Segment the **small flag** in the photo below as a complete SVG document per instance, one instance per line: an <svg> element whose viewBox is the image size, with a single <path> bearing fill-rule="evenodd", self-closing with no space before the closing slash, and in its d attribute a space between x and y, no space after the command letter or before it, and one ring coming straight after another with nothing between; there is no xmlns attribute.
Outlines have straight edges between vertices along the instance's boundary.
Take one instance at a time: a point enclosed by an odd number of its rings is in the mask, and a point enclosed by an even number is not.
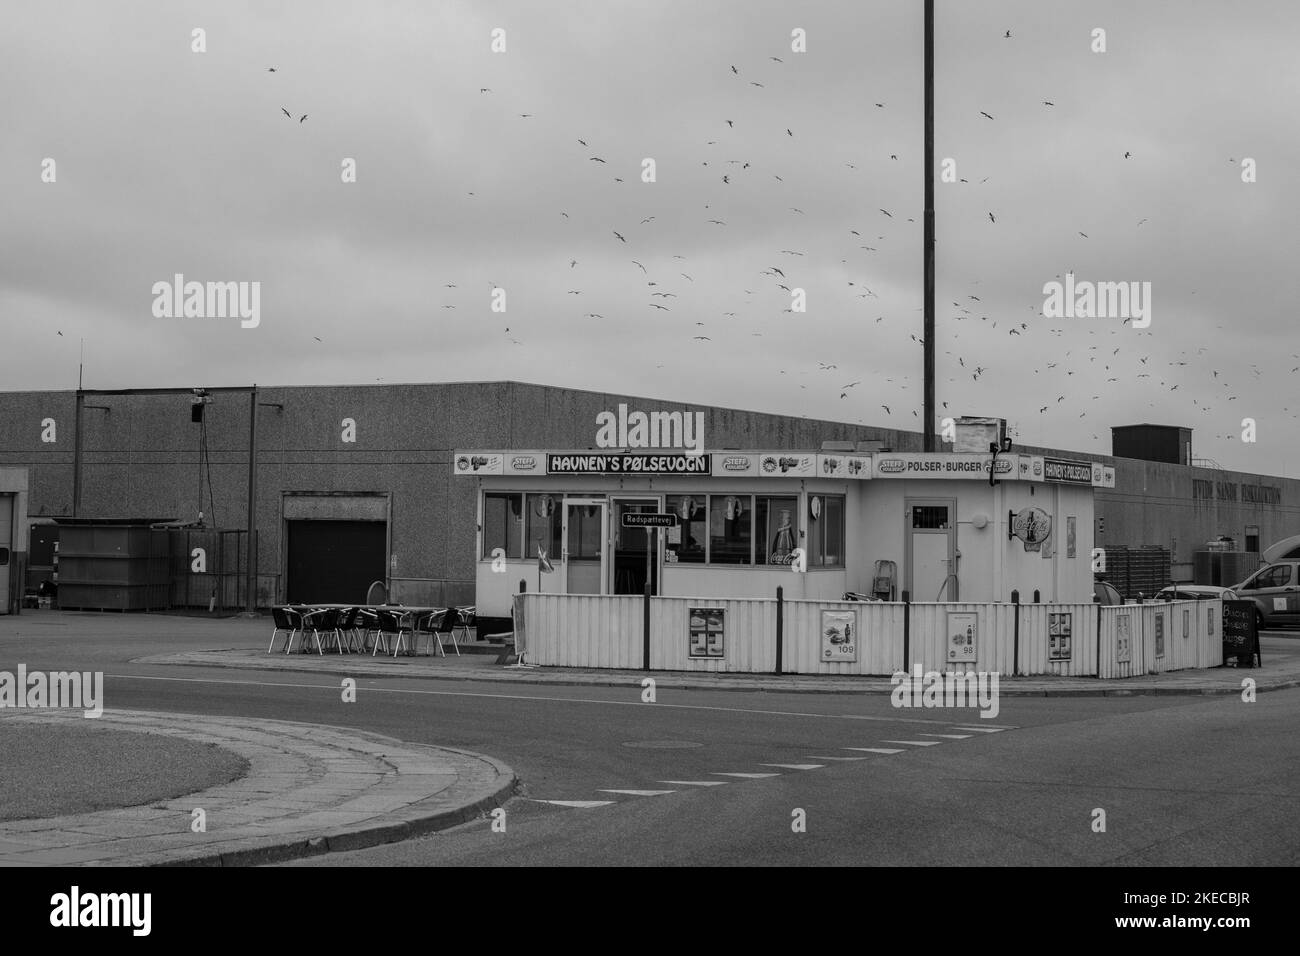
<svg viewBox="0 0 1300 956"><path fill-rule="evenodd" d="M546 551L539 542L538 547L538 569L540 573L554 573L554 568L547 555Z"/></svg>

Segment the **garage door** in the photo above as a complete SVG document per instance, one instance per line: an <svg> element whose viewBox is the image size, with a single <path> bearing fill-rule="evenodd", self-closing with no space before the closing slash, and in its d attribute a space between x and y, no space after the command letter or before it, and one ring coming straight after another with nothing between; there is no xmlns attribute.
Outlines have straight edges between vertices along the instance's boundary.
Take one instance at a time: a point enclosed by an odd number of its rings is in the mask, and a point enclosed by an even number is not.
<svg viewBox="0 0 1300 956"><path fill-rule="evenodd" d="M288 521L287 600L291 603L364 603L369 584L386 579L387 525L383 522L357 521Z"/></svg>

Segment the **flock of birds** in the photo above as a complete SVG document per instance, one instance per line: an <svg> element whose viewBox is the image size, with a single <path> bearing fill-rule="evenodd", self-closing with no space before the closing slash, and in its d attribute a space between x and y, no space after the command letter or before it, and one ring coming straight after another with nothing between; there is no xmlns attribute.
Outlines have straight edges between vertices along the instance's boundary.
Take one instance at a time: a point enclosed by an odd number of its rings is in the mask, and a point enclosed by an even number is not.
<svg viewBox="0 0 1300 956"><path fill-rule="evenodd" d="M1209 415L1239 399L1225 374L1207 365L1207 347L1181 350L1176 361L1159 361L1152 343L1153 331L1126 327L1129 321L1089 321L1082 333L1094 342L1065 349L1052 342L1067 335L1065 322L1041 317L1041 300L1026 306L1035 316L1030 322L979 314L985 307L979 295L967 294L964 301L951 301L954 312L936 316L944 345L954 346L943 351L954 374L946 379L951 400L956 401L955 392L964 396L962 412L980 401L979 393L969 390L993 370L1002 381L1015 370L1021 379L1038 377L1034 387L1041 392L1050 380L1060 383L1059 393L1047 404L1030 406L1018 425L1035 431L1034 420L1073 407L1082 420L1115 382L1146 381L1170 392L1195 390L1191 403L1202 414ZM734 342L738 336L763 337L763 332L742 329L741 308L752 316L778 303L800 329L815 318L795 316L791 293L802 286L798 273L836 267L822 256L795 248L774 249L754 263L753 278L735 293L737 305L712 317L700 316L691 296L697 279L686 255L665 248L655 235L662 212L607 226L606 240L615 247L614 262L623 256L630 288L641 288L645 312L669 319L676 312L688 316L690 341L705 347L717 337ZM734 115L718 117L717 138L705 141L701 168L711 172L717 195L698 212L697 230L718 230L719 237L732 227L726 213L727 191L754 177L766 183L764 195L785 195L789 187L779 167L767 168L755 158L718 158L718 145L733 155L741 146L733 140L743 125ZM840 239L853 262L846 255L837 265L853 297L866 307L880 296L869 285L871 269L865 264L888 244L902 242L909 256L920 244L916 231L900 232L916 220L880 207L875 228L863 221ZM801 349L783 348L787 367L777 369L779 375L806 379L798 389L837 394L841 401L849 399L867 381L882 392L920 406L920 375L904 374L890 368L861 370L844 384L837 362L819 362L802 366L794 360ZM769 56L757 66L727 64L721 79L737 84L736 97L746 88L763 90L781 81L781 71L788 68L781 57ZM992 344L1000 326L1007 337L1034 337L1036 354L1060 358L1038 363L1030 377L999 362L1001 347ZM624 184L624 178L610 173L610 163L588 134L574 135L575 159L590 168L593 175L613 178L614 184ZM876 315L872 323L875 335L897 335L908 330L913 343L924 345L918 332L921 318L919 308L905 315ZM772 124L772 134L789 141L798 140L797 125ZM582 262L573 254L565 254L568 276L580 277ZM584 320L607 322L606 312L592 310L579 313ZM517 347L526 346L507 325L503 330L504 340ZM779 199L789 217L807 216L803 209ZM579 299L588 291L571 281L565 296ZM877 159L886 163L903 161L885 146ZM893 405L881 401L878 406L886 420L894 417ZM479 308L462 302L442 302L441 309ZM1225 434L1214 438L1235 438L1238 413ZM606 261L599 266L602 278L609 280L612 269ZM987 209L989 228L998 225L996 210ZM797 230L793 220L790 234L818 232L805 226ZM491 87L477 87L480 96L496 96ZM560 220L572 220L569 211L555 208ZM997 122L991 112L980 110L978 114L990 122ZM971 384L960 390L954 388L967 374ZM535 119L536 113L516 113L519 120ZM1041 100L1042 107L1055 109L1055 100ZM281 112L292 121L295 115L282 105ZM570 237L590 244L592 235ZM875 110L887 110L886 102L874 102ZM1251 375L1257 379L1263 372L1251 365ZM1130 149L1119 154L1125 161L1133 157ZM458 283L444 283L445 290L459 289ZM1082 322L1067 329L1075 337ZM941 416L952 414L945 400ZM1149 222L1149 217L1141 217L1134 228ZM859 164L845 161L845 166L856 171ZM871 424L886 424L877 414ZM1075 230L1080 238L1088 240L1087 232ZM309 114L303 113L296 120L301 125ZM912 408L911 419L919 418L918 409ZM768 143L768 156L778 155ZM1001 39L1013 40L1009 29ZM966 361L979 354L980 363ZM1201 381L1200 368L1210 375ZM1014 414L1009 416L1013 428L1017 425ZM267 73L277 73L277 67L267 67ZM489 281L488 295L497 285ZM741 234L738 244L750 238ZM1225 421L1217 416L1206 421ZM977 183L988 183L987 175Z"/></svg>

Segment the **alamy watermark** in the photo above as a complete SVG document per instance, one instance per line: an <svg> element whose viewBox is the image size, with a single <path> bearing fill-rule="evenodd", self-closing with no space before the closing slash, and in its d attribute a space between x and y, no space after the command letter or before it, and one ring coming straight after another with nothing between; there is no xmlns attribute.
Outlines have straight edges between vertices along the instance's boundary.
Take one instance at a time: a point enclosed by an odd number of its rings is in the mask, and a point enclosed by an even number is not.
<svg viewBox="0 0 1300 956"><path fill-rule="evenodd" d="M195 282L185 282L183 274L176 273L172 282L160 281L153 284L151 291L155 297L152 308L153 315L158 318L215 318L238 317L242 328L256 328L260 323L260 281Z"/></svg>
<svg viewBox="0 0 1300 956"><path fill-rule="evenodd" d="M923 672L919 664L913 664L912 672L898 671L891 676L891 684L895 685L891 695L891 703L896 708L979 708L982 719L994 719L999 712L999 673L967 671L963 673L930 671Z"/></svg>
<svg viewBox="0 0 1300 956"><path fill-rule="evenodd" d="M28 671L25 664L19 664L16 672L0 671L0 708L20 708L43 709L49 708L82 709L86 718L99 718L103 712L103 672L58 672Z"/></svg>
<svg viewBox="0 0 1300 956"><path fill-rule="evenodd" d="M1045 283L1043 287L1045 298L1042 313L1045 318L1114 318L1131 319L1133 328L1147 328L1151 323L1151 282L1107 282L1075 281L1073 273L1067 273L1063 283L1055 280Z"/></svg>

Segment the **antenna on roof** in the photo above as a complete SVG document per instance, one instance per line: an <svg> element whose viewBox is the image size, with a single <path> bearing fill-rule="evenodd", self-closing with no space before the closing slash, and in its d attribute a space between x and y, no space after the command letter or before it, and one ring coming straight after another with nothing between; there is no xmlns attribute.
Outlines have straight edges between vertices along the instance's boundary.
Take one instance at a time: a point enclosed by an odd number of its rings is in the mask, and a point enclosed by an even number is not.
<svg viewBox="0 0 1300 956"><path fill-rule="evenodd" d="M84 366L84 336L80 340L79 376L78 381L78 391L82 390L82 385Z"/></svg>

